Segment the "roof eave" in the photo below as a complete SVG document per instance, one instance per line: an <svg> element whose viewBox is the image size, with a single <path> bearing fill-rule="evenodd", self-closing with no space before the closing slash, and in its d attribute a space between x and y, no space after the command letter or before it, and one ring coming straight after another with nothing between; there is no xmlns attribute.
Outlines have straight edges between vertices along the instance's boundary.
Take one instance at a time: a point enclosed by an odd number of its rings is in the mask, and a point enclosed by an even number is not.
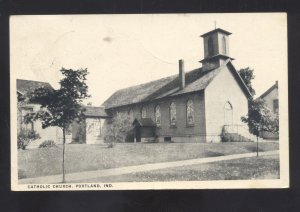
<svg viewBox="0 0 300 212"><path fill-rule="evenodd" d="M276 84L273 85L266 91L257 98L257 99L262 98L264 98L266 96L275 89L277 88Z"/></svg>
<svg viewBox="0 0 300 212"><path fill-rule="evenodd" d="M233 69L235 74L239 80L243 87L243 89L247 97L248 98L253 97L250 91L239 74L238 73L235 68L231 62L232 61L228 61L227 65L228 63L232 68Z"/></svg>
<svg viewBox="0 0 300 212"><path fill-rule="evenodd" d="M205 37L211 34L216 32L220 32L226 34L227 35L231 35L232 33L227 31L220 28L216 28L218 29L215 29L206 33L203 34L199 36L201 37Z"/></svg>
<svg viewBox="0 0 300 212"><path fill-rule="evenodd" d="M222 57L220 58L234 60L234 58L224 55L220 54L219 54L217 55L216 55L209 57L203 59L198 62L202 62L201 63L211 60L216 59Z"/></svg>

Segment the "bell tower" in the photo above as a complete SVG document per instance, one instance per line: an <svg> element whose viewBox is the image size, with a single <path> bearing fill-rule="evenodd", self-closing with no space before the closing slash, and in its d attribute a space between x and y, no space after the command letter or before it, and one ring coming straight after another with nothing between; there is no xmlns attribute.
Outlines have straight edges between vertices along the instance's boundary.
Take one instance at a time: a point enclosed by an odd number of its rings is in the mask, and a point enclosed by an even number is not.
<svg viewBox="0 0 300 212"><path fill-rule="evenodd" d="M228 59L235 60L229 56L229 37L232 33L228 32L228 31L218 28L213 30L202 35L200 36L203 38L204 44L204 59L200 61L202 64L202 68L204 71L214 69L219 67L220 66Z"/></svg>

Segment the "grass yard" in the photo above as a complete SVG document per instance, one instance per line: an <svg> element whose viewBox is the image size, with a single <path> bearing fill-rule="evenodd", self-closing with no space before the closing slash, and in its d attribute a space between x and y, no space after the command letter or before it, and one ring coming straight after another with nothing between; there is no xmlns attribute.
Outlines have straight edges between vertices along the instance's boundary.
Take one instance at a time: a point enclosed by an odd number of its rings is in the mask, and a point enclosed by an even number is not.
<svg viewBox="0 0 300 212"><path fill-rule="evenodd" d="M176 161L181 160L207 157L211 157L234 154L254 152L256 151L256 143L235 143L230 143L132 143L118 144L111 148L101 145L70 144L66 146L66 156L65 165L67 173L76 172L105 169L135 165L160 162ZM62 155L62 146L44 149L36 149L22 150L18 151L18 160L19 178L27 178L58 174L62 173L61 167ZM277 150L279 147L278 143L259 143L259 150L264 151Z"/></svg>
<svg viewBox="0 0 300 212"><path fill-rule="evenodd" d="M219 180L242 180L265 179L279 179L279 155L264 156L232 160L210 163L173 168L157 170L149 172L140 172L131 174L115 176L105 177L97 179L97 182L135 182L168 181L196 181Z"/></svg>

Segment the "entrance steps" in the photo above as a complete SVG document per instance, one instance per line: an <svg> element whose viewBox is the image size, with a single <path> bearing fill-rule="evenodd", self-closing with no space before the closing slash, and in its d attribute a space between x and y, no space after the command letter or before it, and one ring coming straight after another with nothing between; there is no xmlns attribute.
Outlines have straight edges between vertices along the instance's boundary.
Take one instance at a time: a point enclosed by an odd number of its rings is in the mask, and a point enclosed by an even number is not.
<svg viewBox="0 0 300 212"><path fill-rule="evenodd" d="M222 136L229 140L230 141L250 142L257 142L257 137L249 132L249 130L247 126L241 125L224 125L223 127ZM260 137L258 137L258 142L262 142L265 140Z"/></svg>

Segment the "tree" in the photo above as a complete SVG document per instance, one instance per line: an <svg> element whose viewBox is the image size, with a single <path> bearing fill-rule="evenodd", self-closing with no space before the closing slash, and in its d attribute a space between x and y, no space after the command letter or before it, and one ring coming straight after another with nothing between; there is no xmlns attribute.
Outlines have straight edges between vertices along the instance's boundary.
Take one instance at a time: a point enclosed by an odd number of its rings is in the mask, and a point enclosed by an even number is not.
<svg viewBox="0 0 300 212"><path fill-rule="evenodd" d="M258 138L261 132L265 131L269 132L278 133L279 129L279 124L278 117L271 113L271 112L266 105L263 99L260 99L254 100L252 96L255 95L255 91L253 87L252 86L252 81L255 77L254 72L254 70L248 67L246 68L240 69L238 72L241 77L245 83L249 90L252 95L248 100L248 115L246 116L241 117L241 118L243 122L248 124L250 132L251 133L255 135L257 139L257 157L258 155Z"/></svg>
<svg viewBox="0 0 300 212"><path fill-rule="evenodd" d="M258 100L253 100L249 101L249 104L248 115L240 118L242 121L248 124L250 132L256 136L257 140L257 157L258 155L258 138L261 132L265 131L274 133L278 133L279 129L279 121L277 116L271 113L271 112L266 105L263 99L256 99Z"/></svg>
<svg viewBox="0 0 300 212"><path fill-rule="evenodd" d="M133 127L132 126L132 122L128 114L126 113L120 113L118 112L113 118L111 122L111 123L106 125L105 134L105 140L112 146L113 142L125 142L125 141L127 137L132 131Z"/></svg>
<svg viewBox="0 0 300 212"><path fill-rule="evenodd" d="M52 126L56 126L62 129L63 137L63 144L62 167L62 178L63 184L65 181L65 152L66 132L69 127L73 121L81 122L84 118L83 112L85 110L82 106L82 100L91 96L88 93L88 87L86 84L87 69L74 70L70 69L65 69L63 68L60 70L63 76L62 80L60 82L60 88L56 90L51 89L43 87L37 89L33 92L29 94L30 101L41 105L41 110L37 111L39 112L32 113L27 116L27 120L29 121L33 120L34 121L38 119L41 120L43 129Z"/></svg>
<svg viewBox="0 0 300 212"><path fill-rule="evenodd" d="M255 77L254 73L253 75L254 70L249 68L249 67L241 69L238 72L241 77L248 88L251 94L254 95L255 95L255 91L252 86L252 81Z"/></svg>

